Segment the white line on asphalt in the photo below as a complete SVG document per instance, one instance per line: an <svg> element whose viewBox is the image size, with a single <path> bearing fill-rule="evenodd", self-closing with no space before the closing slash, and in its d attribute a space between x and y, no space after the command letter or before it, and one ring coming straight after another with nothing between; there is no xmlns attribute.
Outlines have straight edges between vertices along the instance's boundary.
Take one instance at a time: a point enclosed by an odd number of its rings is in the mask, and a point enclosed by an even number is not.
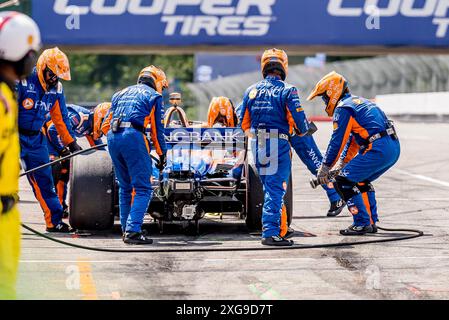
<svg viewBox="0 0 449 320"><path fill-rule="evenodd" d="M444 186L449 188L449 182L439 180L429 177L423 175L415 174L399 169L393 169L393 171L413 177L417 179L418 179L430 182Z"/></svg>

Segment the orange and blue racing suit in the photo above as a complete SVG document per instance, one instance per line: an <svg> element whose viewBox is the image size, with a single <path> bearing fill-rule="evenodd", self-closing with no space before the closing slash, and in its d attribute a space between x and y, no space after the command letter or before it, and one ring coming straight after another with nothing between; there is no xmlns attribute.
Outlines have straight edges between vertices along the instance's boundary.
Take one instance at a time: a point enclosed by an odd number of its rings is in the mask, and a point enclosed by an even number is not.
<svg viewBox="0 0 449 320"><path fill-rule="evenodd" d="M354 226L368 226L378 221L377 208L374 189L371 182L377 179L398 161L400 153L400 144L392 123L378 106L369 100L359 97L346 94L337 105L333 118L333 124L334 130L325 156L323 160L324 165L331 167L342 157L347 164L336 178L334 186L347 203L349 210L353 215Z"/></svg>
<svg viewBox="0 0 449 320"><path fill-rule="evenodd" d="M291 171L291 149L289 140L293 132L302 135L308 133L309 125L299 99L298 90L275 76L268 76L263 80L246 89L241 108L238 113L239 123L243 130L256 139L251 139L251 145L256 167L264 188L264 203L262 212L263 238L280 235L284 236L287 231L287 222L286 211L283 201Z"/></svg>
<svg viewBox="0 0 449 320"><path fill-rule="evenodd" d="M60 83L54 88L45 91L40 84L35 68L31 75L26 79L19 82L17 86L19 110L19 128L21 152L21 157L25 165L27 170L40 166L49 162L49 155L46 139L42 129L47 120L47 116L49 113L64 144L67 145L74 141L74 135L71 129L70 122L68 116L62 84ZM56 226L61 222L63 210L57 195L55 191L52 176L52 169L48 167L30 174L27 177L32 187L34 193L41 207L44 212L47 228L52 228Z"/></svg>
<svg viewBox="0 0 449 320"><path fill-rule="evenodd" d="M86 137L86 138L91 146L103 144L101 139L94 140L92 136L93 126L93 112L83 107L72 104L67 104L68 117L70 122L70 126L72 131L77 138ZM66 201L67 193L67 189L70 173L70 159L56 164L52 168L54 185L60 201L60 202L65 210L67 207ZM68 150L65 147L55 125L50 119L46 124L44 132L45 132L47 140L47 145L51 161L52 161L61 156L67 155Z"/></svg>
<svg viewBox="0 0 449 320"><path fill-rule="evenodd" d="M146 126L151 125L151 139L158 156L166 155L166 147L164 133L163 114L164 114L162 98L161 94L144 84L139 84L123 89L113 95L111 107L105 119L105 123L110 123L110 129L107 134L108 148L114 167L119 186L119 197L120 219L123 232L140 232L144 216L152 196L152 190L150 181L152 173L152 162L149 154L150 148L145 132Z"/></svg>

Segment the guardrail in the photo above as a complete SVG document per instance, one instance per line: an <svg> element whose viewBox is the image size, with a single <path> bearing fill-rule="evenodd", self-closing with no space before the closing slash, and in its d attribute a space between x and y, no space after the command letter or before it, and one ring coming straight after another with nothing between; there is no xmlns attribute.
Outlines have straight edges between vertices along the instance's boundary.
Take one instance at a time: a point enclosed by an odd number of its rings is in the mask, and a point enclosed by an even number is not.
<svg viewBox="0 0 449 320"><path fill-rule="evenodd" d="M384 111L389 116L406 120L412 120L416 119L420 120L443 121L449 121L449 92L429 92L427 93L416 93L396 94L380 95L376 97L376 102Z"/></svg>

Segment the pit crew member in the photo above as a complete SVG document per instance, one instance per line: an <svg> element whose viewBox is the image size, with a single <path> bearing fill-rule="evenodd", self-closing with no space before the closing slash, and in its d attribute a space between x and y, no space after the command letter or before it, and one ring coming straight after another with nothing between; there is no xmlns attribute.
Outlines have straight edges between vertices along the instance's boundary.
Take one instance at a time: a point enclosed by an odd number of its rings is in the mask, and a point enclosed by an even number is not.
<svg viewBox="0 0 449 320"><path fill-rule="evenodd" d="M304 111L301 106L296 88L284 82L286 78L288 69L288 57L284 51L273 48L265 51L261 59L261 69L264 79L248 88L245 93L242 104L242 108L238 116L240 126L252 138L252 148L257 169L263 185L265 194L264 201L262 222L263 226L262 235L262 245L291 246L293 241L286 239L288 230L287 225L287 217L283 199L286 192L291 169L291 157L290 136L294 133L303 135L308 133L309 127Z"/></svg>
<svg viewBox="0 0 449 320"><path fill-rule="evenodd" d="M159 68L152 65L143 69L139 74L137 84L126 88L114 94L109 115L106 117L110 119L110 129L107 135L108 147L113 163L119 186L119 196L120 218L123 234L123 242L130 244L150 244L154 242L144 234L141 228L145 212L152 197L152 190L150 180L152 173L152 164L149 153L150 149L148 141L145 134L145 130L150 123L151 127L151 139L155 149L160 158L158 169L162 170L166 160L166 148L164 136L163 109L162 92L169 86L164 72Z"/></svg>
<svg viewBox="0 0 449 320"><path fill-rule="evenodd" d="M18 82L19 126L21 157L27 170L40 166L49 162L49 155L46 140L42 130L49 113L63 142L72 153L81 149L74 137L68 116L63 89L59 79L71 80L68 57L56 47L44 51L38 59L37 64L29 78ZM62 221L63 209L54 188L51 168L47 167L30 174L27 177L35 195L40 204L45 216L46 228L47 232L57 232L66 233L71 231L68 225Z"/></svg>
<svg viewBox="0 0 449 320"><path fill-rule="evenodd" d="M353 215L353 224L339 233L343 235L360 235L377 232L376 223L378 219L375 191L371 183L378 178L396 163L400 155L400 144L393 124L376 104L367 99L351 95L347 80L341 75L332 71L319 81L309 96L308 101L320 95L325 103L325 109L328 115L333 117L333 134L317 176L320 183L326 185L329 181L329 173L332 167L338 163L347 163L336 176L334 186L348 206L349 210ZM344 159L340 158L343 152Z"/></svg>

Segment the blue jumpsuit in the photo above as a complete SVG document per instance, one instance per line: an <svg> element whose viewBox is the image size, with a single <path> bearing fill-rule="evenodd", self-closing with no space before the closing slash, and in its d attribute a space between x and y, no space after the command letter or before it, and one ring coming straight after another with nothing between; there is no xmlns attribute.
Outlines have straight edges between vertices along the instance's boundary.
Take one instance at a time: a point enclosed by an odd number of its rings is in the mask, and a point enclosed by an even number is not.
<svg viewBox="0 0 449 320"><path fill-rule="evenodd" d="M74 135L72 131L68 117L64 94L62 84L58 83L57 87L46 91L42 88L35 68L31 75L26 79L19 82L17 86L19 111L19 128L21 152L21 157L25 164L27 170L31 169L49 162L49 155L46 138L41 131L47 119L47 115L50 114L52 120L55 125L64 144L67 145L74 141ZM27 176L34 193L44 212L47 228L53 228L61 222L63 210L54 188L51 167L39 170Z"/></svg>
<svg viewBox="0 0 449 320"><path fill-rule="evenodd" d="M351 159L341 172L339 176L354 184L343 185L343 194L353 195L347 201L348 207L353 216L355 226L368 226L377 222L378 218L374 187L371 186L371 182L377 179L397 162L400 154L400 141L388 135L368 144L366 140L373 135L385 131L389 126L388 119L384 113L377 105L366 99L346 94L337 105L333 119L334 123L334 131L323 162L327 166L332 167L342 156Z"/></svg>
<svg viewBox="0 0 449 320"><path fill-rule="evenodd" d="M86 137L86 138L91 146L103 144L101 139L95 140L92 137L93 113L87 109L78 105L68 104L67 108L70 125L72 131L77 138ZM63 206L66 206L67 186L69 178L70 161L65 161L59 166L53 166L53 174L54 184L60 201ZM51 161L60 156L65 147L54 123L50 120L47 124L45 132L46 132L47 144Z"/></svg>
<svg viewBox="0 0 449 320"><path fill-rule="evenodd" d="M241 109L238 115L239 123L243 130L248 130L257 138L252 140L252 148L256 166L264 188L264 201L262 221L263 226L262 237L265 238L281 234L281 228L286 229L286 218L283 203L283 198L286 192L291 169L291 149L289 138L294 129L298 134L306 134L309 128L305 114L299 100L297 89L282 81L278 77L268 76L263 80L257 83L247 89L244 96Z"/></svg>
<svg viewBox="0 0 449 320"><path fill-rule="evenodd" d="M293 148L301 160L307 167L312 174L316 176L317 172L321 165L323 157L313 137L308 135L302 136L303 137L296 135L291 138L291 144ZM324 184L322 188L326 191L329 201L333 202L337 201L341 199L339 195L334 188L330 188Z"/></svg>
<svg viewBox="0 0 449 320"><path fill-rule="evenodd" d="M109 152L111 156L119 186L120 221L124 232L140 232L144 216L152 196L152 190L150 181L152 173L152 163L149 155L150 149L148 141L144 133L144 128L151 124L151 139L158 155L166 154L166 147L164 135L162 96L150 87L143 84L138 84L127 88L114 94L110 111L106 118L111 120L111 128L108 132L107 136ZM114 122L121 118L122 124L130 124L129 127L122 126L114 132Z"/></svg>

